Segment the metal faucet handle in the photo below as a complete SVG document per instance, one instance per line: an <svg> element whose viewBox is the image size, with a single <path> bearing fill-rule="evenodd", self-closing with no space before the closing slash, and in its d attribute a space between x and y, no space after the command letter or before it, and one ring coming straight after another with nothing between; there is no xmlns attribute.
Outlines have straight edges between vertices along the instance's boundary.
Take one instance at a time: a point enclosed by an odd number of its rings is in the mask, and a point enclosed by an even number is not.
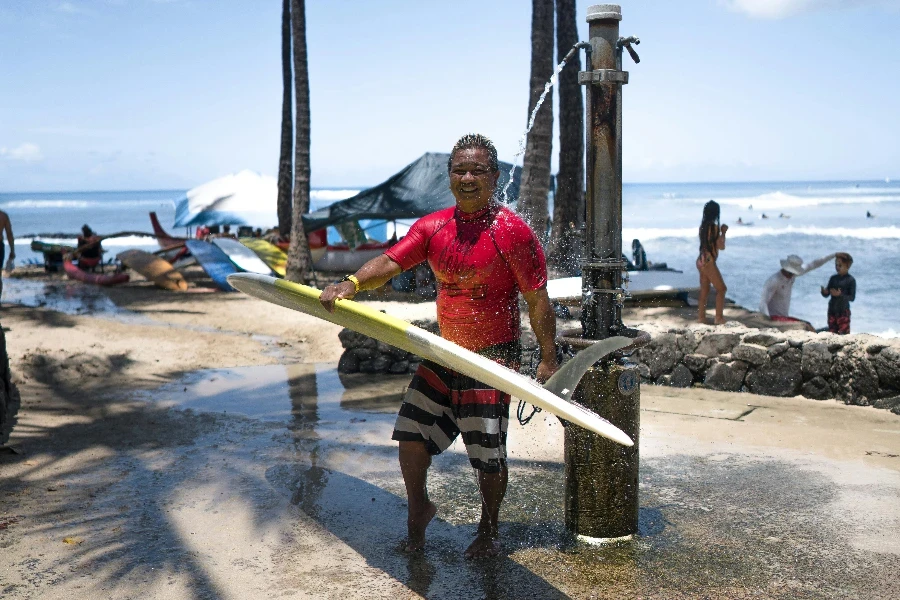
<svg viewBox="0 0 900 600"><path fill-rule="evenodd" d="M640 63L640 58L632 46L632 44L636 45L640 44L639 37L633 36L618 38L617 46L620 50L623 46L627 51L635 63Z"/></svg>

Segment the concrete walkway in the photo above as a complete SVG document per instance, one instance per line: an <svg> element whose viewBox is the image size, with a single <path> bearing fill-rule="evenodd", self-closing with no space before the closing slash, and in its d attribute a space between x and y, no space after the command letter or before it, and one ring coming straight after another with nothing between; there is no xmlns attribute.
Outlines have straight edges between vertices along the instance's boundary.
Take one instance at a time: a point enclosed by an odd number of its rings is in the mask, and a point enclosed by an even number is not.
<svg viewBox="0 0 900 600"><path fill-rule="evenodd" d="M642 391L640 536L631 543L600 549L576 541L563 527L562 427L543 412L524 428L515 423L510 432L511 484L501 517L506 554L499 558L473 563L461 559L478 519L478 491L461 442L435 461L429 489L439 508L424 554L408 556L397 550L405 534L405 497L390 431L406 379L339 378L333 365L299 364L196 374L183 381L126 399L50 400L24 411L11 441L23 454L0 456L0 595L4 598L454 598L900 598L900 416L873 409L823 402L643 386Z"/></svg>

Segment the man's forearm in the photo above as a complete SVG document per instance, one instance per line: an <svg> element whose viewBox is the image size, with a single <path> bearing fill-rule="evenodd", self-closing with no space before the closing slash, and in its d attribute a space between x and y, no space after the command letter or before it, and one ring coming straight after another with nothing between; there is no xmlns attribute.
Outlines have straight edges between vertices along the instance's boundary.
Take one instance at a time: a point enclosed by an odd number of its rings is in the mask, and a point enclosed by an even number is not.
<svg viewBox="0 0 900 600"><path fill-rule="evenodd" d="M815 260L811 262L804 266L802 271L799 275L805 274L820 267L835 258L835 254L831 254Z"/></svg>
<svg viewBox="0 0 900 600"><path fill-rule="evenodd" d="M552 360L555 364L556 360L555 340L556 336L556 318L545 289L533 292L534 296L526 295L529 307L529 319L541 351L542 360Z"/></svg>
<svg viewBox="0 0 900 600"><path fill-rule="evenodd" d="M358 279L360 290L378 289L393 277L402 271L399 265L385 255L382 255L369 261L360 268L354 275Z"/></svg>

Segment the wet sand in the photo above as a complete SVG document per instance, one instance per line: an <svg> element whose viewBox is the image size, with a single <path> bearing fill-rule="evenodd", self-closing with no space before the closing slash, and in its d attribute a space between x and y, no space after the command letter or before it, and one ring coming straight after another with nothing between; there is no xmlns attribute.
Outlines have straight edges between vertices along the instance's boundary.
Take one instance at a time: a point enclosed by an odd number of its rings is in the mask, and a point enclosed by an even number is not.
<svg viewBox="0 0 900 600"><path fill-rule="evenodd" d="M510 427L511 485L501 514L504 556L473 564L461 559L478 519L477 487L460 442L435 461L429 489L439 508L424 554L408 556L397 550L405 532L405 499L390 427L408 377L339 376L334 367L341 350L335 326L237 294L164 292L138 283L107 291L90 309L72 310L87 287L57 279L44 299L75 298L60 311L3 304L0 315L23 404L10 444L18 453L0 453L0 595L5 598L346 598L622 598L897 598L896 573L900 571L900 417L881 410L818 401L642 386L640 536L630 544L600 549L574 540L563 526L562 427L541 413L528 425ZM644 305L627 314L626 321L671 319L673 325L691 322L696 309ZM433 315L433 304L379 301L376 306L409 319Z"/></svg>

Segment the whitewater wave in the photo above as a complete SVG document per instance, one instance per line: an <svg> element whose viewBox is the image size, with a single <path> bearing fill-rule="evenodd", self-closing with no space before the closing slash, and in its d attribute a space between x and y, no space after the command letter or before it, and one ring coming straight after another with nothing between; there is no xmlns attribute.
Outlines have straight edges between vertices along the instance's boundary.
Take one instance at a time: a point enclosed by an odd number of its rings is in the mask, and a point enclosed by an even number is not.
<svg viewBox="0 0 900 600"><path fill-rule="evenodd" d="M175 206L173 201L156 199L136 200L106 201L69 199L24 199L4 202L0 203L0 208L7 209L31 209L80 208L101 207L109 209L124 207L150 206L154 207L163 206Z"/></svg>
<svg viewBox="0 0 900 600"><path fill-rule="evenodd" d="M750 227L730 226L727 235L731 239L738 238L788 235L792 234L814 236L846 237L870 240L881 239L900 239L900 227L893 226L885 227L855 228L832 228L809 226L790 226L782 228L764 227ZM671 237L678 238L697 238L699 229L695 227L683 228L627 228L623 229L623 239L636 239L645 240Z"/></svg>
<svg viewBox="0 0 900 600"><path fill-rule="evenodd" d="M359 189L315 189L310 191L310 199L317 202L337 201L351 197L359 193Z"/></svg>
<svg viewBox="0 0 900 600"><path fill-rule="evenodd" d="M148 236L126 236L122 237L105 239L101 242L103 247L159 247L156 238ZM77 238L66 239L62 238L16 238L17 244L22 244L29 245L33 241L39 241L51 244L57 244L75 247L77 244Z"/></svg>
<svg viewBox="0 0 900 600"><path fill-rule="evenodd" d="M887 330L882 332L874 333L871 335L876 335L880 337L887 338L900 338L900 333L891 328Z"/></svg>
<svg viewBox="0 0 900 600"><path fill-rule="evenodd" d="M769 211L828 205L881 203L894 202L900 202L900 193L889 195L861 195L819 196L797 196L779 191L751 197L724 198L716 199L719 204L747 209L752 206L753 210L771 210Z"/></svg>
<svg viewBox="0 0 900 600"><path fill-rule="evenodd" d="M0 203L0 207L5 209L28 208L85 208L90 206L95 203L85 200L19 200Z"/></svg>

